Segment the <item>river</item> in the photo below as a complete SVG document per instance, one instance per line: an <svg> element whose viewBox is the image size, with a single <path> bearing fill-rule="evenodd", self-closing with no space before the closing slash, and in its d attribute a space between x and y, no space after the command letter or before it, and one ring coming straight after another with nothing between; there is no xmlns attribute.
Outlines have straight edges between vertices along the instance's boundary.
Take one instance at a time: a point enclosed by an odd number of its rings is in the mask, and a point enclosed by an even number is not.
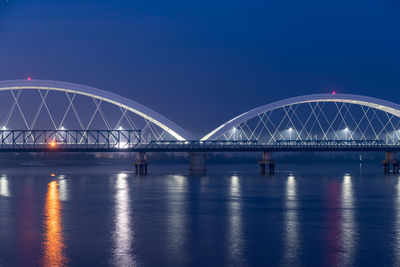
<svg viewBox="0 0 400 267"><path fill-rule="evenodd" d="M312 165L278 166L278 172L273 176L259 174L257 164L251 165L210 165L208 175L190 176L187 171L187 166L150 166L148 176L136 176L131 165L112 167L69 167L11 168L0 170L0 266L223 266L400 266L400 175L383 175L381 166L337 165Z"/></svg>

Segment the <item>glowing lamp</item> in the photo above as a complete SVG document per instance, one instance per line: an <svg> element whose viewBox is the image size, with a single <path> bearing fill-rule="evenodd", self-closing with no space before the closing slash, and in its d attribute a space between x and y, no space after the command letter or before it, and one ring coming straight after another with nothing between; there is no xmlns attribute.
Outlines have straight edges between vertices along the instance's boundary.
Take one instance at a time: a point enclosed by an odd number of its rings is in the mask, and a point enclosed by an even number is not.
<svg viewBox="0 0 400 267"><path fill-rule="evenodd" d="M56 142L55 141L51 141L50 143L50 147L54 147L53 148L56 146Z"/></svg>
<svg viewBox="0 0 400 267"><path fill-rule="evenodd" d="M27 79L29 82L31 79L31 77L29 75Z"/></svg>
<svg viewBox="0 0 400 267"><path fill-rule="evenodd" d="M333 91L332 94L335 95L336 93L337 92Z"/></svg>

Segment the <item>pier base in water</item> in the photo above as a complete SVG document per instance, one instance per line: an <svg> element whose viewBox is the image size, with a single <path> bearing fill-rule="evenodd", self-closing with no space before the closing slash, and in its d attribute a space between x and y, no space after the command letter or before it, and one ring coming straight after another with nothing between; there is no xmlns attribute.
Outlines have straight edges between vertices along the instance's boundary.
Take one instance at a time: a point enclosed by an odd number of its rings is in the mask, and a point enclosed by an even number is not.
<svg viewBox="0 0 400 267"><path fill-rule="evenodd" d="M274 174L275 172L275 162L272 161L272 152L263 152L263 159L257 163L260 165L260 170L261 174L265 174L266 172L266 168L268 165L268 170L269 174Z"/></svg>
<svg viewBox="0 0 400 267"><path fill-rule="evenodd" d="M395 174L399 172L399 163L397 159L396 158L396 152L386 152L386 159L383 161L382 162L385 174L389 174L390 172L390 166L391 164L393 168L392 170L393 174Z"/></svg>
<svg viewBox="0 0 400 267"><path fill-rule="evenodd" d="M144 175L148 174L147 173L147 167L149 163L148 162L146 159L146 157L145 153L141 152L140 151L137 155L137 158L135 162L134 160L135 170L135 174Z"/></svg>

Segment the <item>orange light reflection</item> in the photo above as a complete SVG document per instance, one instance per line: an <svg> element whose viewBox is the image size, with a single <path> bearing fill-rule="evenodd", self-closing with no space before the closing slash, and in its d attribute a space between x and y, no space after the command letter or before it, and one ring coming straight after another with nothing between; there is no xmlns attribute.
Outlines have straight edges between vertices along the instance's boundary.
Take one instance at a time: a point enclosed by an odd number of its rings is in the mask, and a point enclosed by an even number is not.
<svg viewBox="0 0 400 267"><path fill-rule="evenodd" d="M65 266L67 263L67 259L64 250L65 250L65 246L62 234L63 229L61 223L61 203L59 199L58 185L57 181L52 181L48 186L45 208L45 228L44 251L44 266Z"/></svg>

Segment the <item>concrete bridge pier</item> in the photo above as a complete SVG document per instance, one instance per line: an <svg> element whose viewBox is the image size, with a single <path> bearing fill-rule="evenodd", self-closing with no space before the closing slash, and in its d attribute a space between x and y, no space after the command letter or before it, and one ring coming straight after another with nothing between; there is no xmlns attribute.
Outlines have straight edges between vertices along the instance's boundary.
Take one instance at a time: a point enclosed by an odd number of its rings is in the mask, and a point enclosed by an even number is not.
<svg viewBox="0 0 400 267"><path fill-rule="evenodd" d="M397 159L396 158L396 152L392 152L388 151L386 153L386 158L382 163L384 168L384 172L385 174L389 174L390 172L390 166L392 163L393 169L393 173L395 174L399 172L399 163Z"/></svg>
<svg viewBox="0 0 400 267"><path fill-rule="evenodd" d="M138 152L136 156L136 161L134 161L135 169L135 174L144 175L148 174L147 173L147 165L149 164L146 158L145 152Z"/></svg>
<svg viewBox="0 0 400 267"><path fill-rule="evenodd" d="M207 158L207 153L201 152L189 152L190 158L190 170L191 174L205 174L207 170L206 162Z"/></svg>
<svg viewBox="0 0 400 267"><path fill-rule="evenodd" d="M260 170L261 174L265 174L266 172L266 167L268 164L268 168L269 174L274 174L275 172L275 162L272 161L272 152L263 152L263 159L258 162L260 166Z"/></svg>

